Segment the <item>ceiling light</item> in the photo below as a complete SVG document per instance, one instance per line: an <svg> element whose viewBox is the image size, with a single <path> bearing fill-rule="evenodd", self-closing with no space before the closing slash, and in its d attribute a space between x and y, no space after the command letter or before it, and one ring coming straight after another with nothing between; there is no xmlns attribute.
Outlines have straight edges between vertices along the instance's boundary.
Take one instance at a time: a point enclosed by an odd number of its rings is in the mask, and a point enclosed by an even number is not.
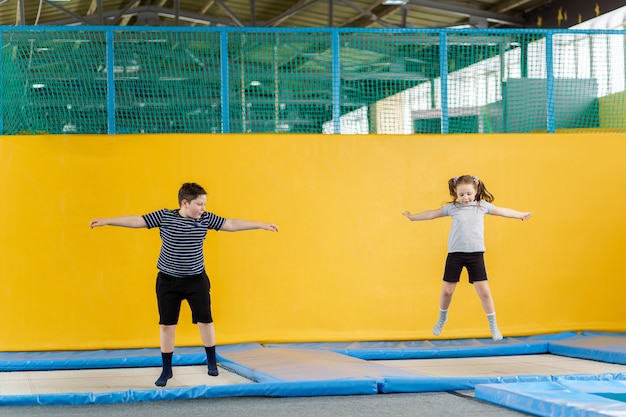
<svg viewBox="0 0 626 417"><path fill-rule="evenodd" d="M384 0L382 4L385 5L406 5L408 1L409 0Z"/></svg>

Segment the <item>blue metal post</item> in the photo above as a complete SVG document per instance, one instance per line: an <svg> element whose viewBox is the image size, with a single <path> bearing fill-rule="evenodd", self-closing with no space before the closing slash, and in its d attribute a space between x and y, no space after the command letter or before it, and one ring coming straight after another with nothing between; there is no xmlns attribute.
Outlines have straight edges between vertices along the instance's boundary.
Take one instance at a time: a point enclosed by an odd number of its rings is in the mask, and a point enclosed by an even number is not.
<svg viewBox="0 0 626 417"><path fill-rule="evenodd" d="M554 78L553 45L553 38L552 33L548 32L546 35L546 46L547 90L547 129L548 133L554 133L556 128L554 100Z"/></svg>
<svg viewBox="0 0 626 417"><path fill-rule="evenodd" d="M339 32L333 29L331 37L332 61L332 106L333 128L333 133L337 134L341 133L341 88L340 65L339 40Z"/></svg>
<svg viewBox="0 0 626 417"><path fill-rule="evenodd" d="M108 125L108 134L116 134L115 117L115 87L114 66L115 62L114 57L114 33L112 27L106 27L106 40L107 62L106 66L107 70L107 103Z"/></svg>
<svg viewBox="0 0 626 417"><path fill-rule="evenodd" d="M439 36L439 53L441 89L441 133L446 135L449 131L448 106L448 68L447 45L447 32L443 29Z"/></svg>
<svg viewBox="0 0 626 417"><path fill-rule="evenodd" d="M1 52L0 53L0 135L3 134L3 127L4 129L3 122L4 117L2 103L3 103L2 96L2 79L5 78L1 75L3 74L2 67L2 59ZM4 31L0 30L0 42L3 38L3 32ZM1 48L0 51L2 51L5 48Z"/></svg>
<svg viewBox="0 0 626 417"><path fill-rule="evenodd" d="M230 133L230 113L229 90L229 79L228 56L228 32L225 30L220 30L220 47L221 69L221 99L222 104L221 108L222 118L222 133Z"/></svg>

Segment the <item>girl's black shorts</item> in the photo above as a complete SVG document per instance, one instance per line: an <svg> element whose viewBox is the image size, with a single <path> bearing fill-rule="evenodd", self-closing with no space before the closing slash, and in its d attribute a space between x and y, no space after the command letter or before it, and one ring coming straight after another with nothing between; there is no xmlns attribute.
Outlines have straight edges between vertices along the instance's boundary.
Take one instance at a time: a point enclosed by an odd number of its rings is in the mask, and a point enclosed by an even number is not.
<svg viewBox="0 0 626 417"><path fill-rule="evenodd" d="M456 252L454 253L449 253L446 260L443 281L453 283L457 283L460 281L460 277L463 267L467 269L470 283L487 280L487 275L484 260L484 253L480 252L468 253Z"/></svg>
<svg viewBox="0 0 626 417"><path fill-rule="evenodd" d="M182 301L187 300L191 310L193 323L212 323L210 291L210 282L206 272L200 274L195 276L182 278L174 277L159 271L156 282L156 290L159 314L160 318L159 324L166 325L174 325L178 323L179 315Z"/></svg>

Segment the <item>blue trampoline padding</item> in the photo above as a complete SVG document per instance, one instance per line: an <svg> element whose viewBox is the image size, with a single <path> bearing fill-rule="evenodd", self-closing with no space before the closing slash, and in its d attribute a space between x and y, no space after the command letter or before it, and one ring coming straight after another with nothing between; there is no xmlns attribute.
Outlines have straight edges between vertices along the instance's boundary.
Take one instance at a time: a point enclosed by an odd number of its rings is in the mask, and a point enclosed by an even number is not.
<svg viewBox="0 0 626 417"><path fill-rule="evenodd" d="M377 380L392 376L416 377L425 375L381 364L366 361L330 351L281 348L267 349L266 348L224 352L220 352L219 357L221 365L255 381L261 382L330 380L356 378L371 378Z"/></svg>
<svg viewBox="0 0 626 417"><path fill-rule="evenodd" d="M164 400L249 396L286 397L357 395L372 395L378 393L376 380L371 379L358 379L323 381L307 381L272 383L226 385L222 386L199 386L183 388L171 388L148 390L132 390L102 393L73 393L0 396L0 406L19 405L74 405L120 403L141 402Z"/></svg>
<svg viewBox="0 0 626 417"><path fill-rule="evenodd" d="M502 384L528 382L577 381L617 380L622 379L626 380L626 374L602 374L598 375L584 374L572 374L570 375L530 375L508 376L461 377L415 377L411 378L401 377L387 377L379 386L379 392L384 393L438 392L439 391L462 390L472 390L477 386L483 384Z"/></svg>
<svg viewBox="0 0 626 417"><path fill-rule="evenodd" d="M403 393L426 392L435 392L461 390L473 390L478 384L497 384L502 383L525 382L552 381L555 377L540 375L524 375L520 376L479 377L419 377L415 378L395 377L387 377L379 386L380 393Z"/></svg>
<svg viewBox="0 0 626 417"><path fill-rule="evenodd" d="M490 339L470 339L448 340L418 341L376 342L330 343L306 343L270 344L264 346L272 348L282 348L327 350L366 360L388 360L445 358L500 356L548 353L548 347L550 342L577 336L575 332L564 332L564 333L513 338L505 338L500 341L494 341Z"/></svg>
<svg viewBox="0 0 626 417"><path fill-rule="evenodd" d="M612 380L604 381L584 381L584 384L577 385L571 381L556 380L549 382L494 384L477 385L475 389L475 397L479 399L535 415L546 417L569 417L573 416L584 417L617 416L626 415L626 403L609 399L592 393L617 392L617 382ZM626 385L621 387L626 393Z"/></svg>
<svg viewBox="0 0 626 417"><path fill-rule="evenodd" d="M0 371L34 371L57 370L88 369L128 368L147 367L160 367L162 363L159 349L139 349L84 351L32 352L0 352ZM173 360L175 366L206 364L206 351L201 347L182 347L175 349ZM233 350L257 349L261 346L257 343L235 345L218 346L217 352Z"/></svg>
<svg viewBox="0 0 626 417"><path fill-rule="evenodd" d="M612 363L626 365L626 335L609 335L597 333L589 333L580 335L567 339L549 342L549 352L553 354L577 358L594 360L608 363Z"/></svg>

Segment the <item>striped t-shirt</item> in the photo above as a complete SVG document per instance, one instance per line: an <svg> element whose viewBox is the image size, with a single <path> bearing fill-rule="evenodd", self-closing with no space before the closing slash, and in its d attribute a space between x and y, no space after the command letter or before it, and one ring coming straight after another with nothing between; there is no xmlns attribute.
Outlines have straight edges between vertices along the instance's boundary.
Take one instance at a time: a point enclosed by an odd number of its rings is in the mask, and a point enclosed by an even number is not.
<svg viewBox="0 0 626 417"><path fill-rule="evenodd" d="M203 243L209 229L220 230L226 219L209 212L206 212L197 220L180 216L178 210L163 209L142 216L149 228L159 227L162 244L157 265L158 270L169 275L182 278L197 275L203 272L205 268L204 264Z"/></svg>

